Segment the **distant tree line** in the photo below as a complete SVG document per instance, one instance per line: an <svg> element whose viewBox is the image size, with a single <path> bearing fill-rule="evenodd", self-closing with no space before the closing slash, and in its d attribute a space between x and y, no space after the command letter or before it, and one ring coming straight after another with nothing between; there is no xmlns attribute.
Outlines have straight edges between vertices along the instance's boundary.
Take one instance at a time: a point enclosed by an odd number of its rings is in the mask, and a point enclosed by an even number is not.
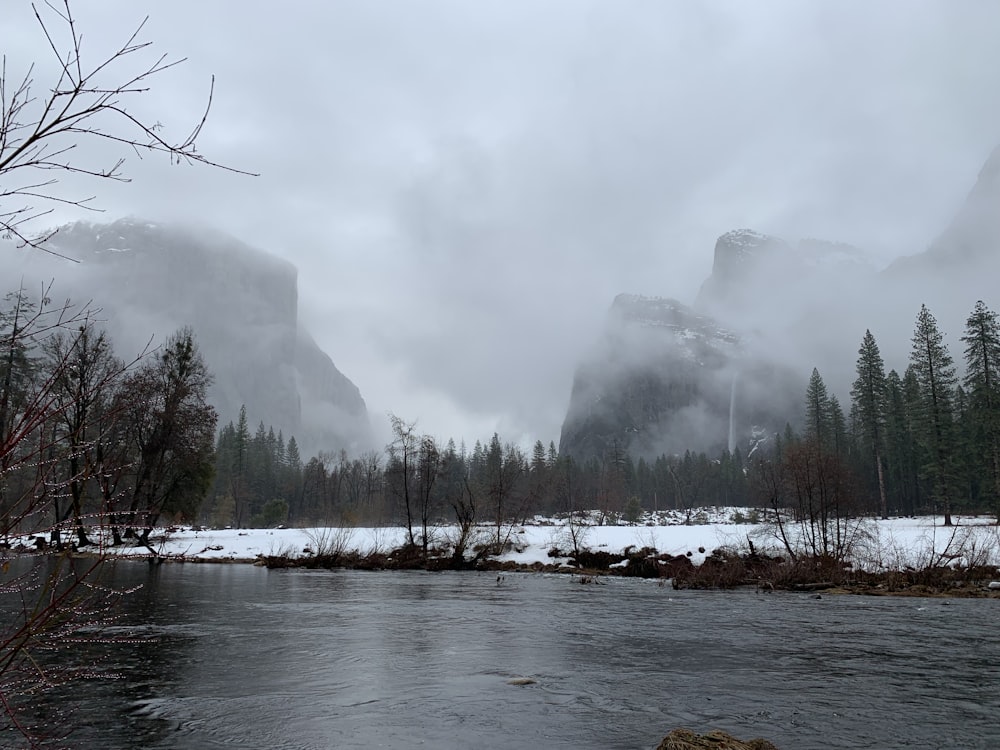
<svg viewBox="0 0 1000 750"><path fill-rule="evenodd" d="M295 510L290 503L295 504L301 497L303 469L296 440L293 436L286 442L282 433L265 427L262 421L252 436L249 430L245 406L242 406L237 423L229 422L220 432L216 445L216 468L208 502L202 515L209 524L220 526L233 525L238 526L267 527L286 522Z"/></svg>
<svg viewBox="0 0 1000 750"><path fill-rule="evenodd" d="M215 411L205 400L211 377L199 352L192 330L186 327L171 335L162 346L127 363L115 354L110 336L95 322L93 310L54 305L44 293L36 299L21 289L7 295L0 304L0 541L16 534L46 532L50 544L61 548L65 530L79 547L109 541L89 536L91 527L108 528L114 545L129 537L148 545L150 531L164 515L195 517L214 472Z"/></svg>
<svg viewBox="0 0 1000 750"><path fill-rule="evenodd" d="M415 424L390 414L393 440L382 450L356 455L322 453L303 462L296 439L261 423L251 432L246 410L215 434L216 414L205 400L211 379L190 329L178 330L160 349L127 363L114 354L112 342L89 313L17 291L7 296L0 311L0 536L48 529L51 543L61 545L68 530L77 546L91 544L88 526L105 526L116 544L131 536L146 544L151 529L164 519L234 527L365 523L405 525L411 545L427 545L431 528L444 522L462 528L490 526L493 545L504 546L513 526L537 514L556 515L595 511L604 522L637 521L644 511L692 511L707 505L793 510L792 521L815 520L819 553L838 545L837 518L941 511L950 524L952 512L1000 511L1000 325L996 314L979 301L970 315L963 336L965 370L961 378L935 321L925 306L917 316L909 364L902 376L885 367L871 331L862 338L847 412L815 369L806 387L802 422L753 446L746 457L737 449L712 458L701 452L636 459L616 444L602 457L580 463L537 440L530 452L496 434L469 447L420 433Z"/></svg>
<svg viewBox="0 0 1000 750"><path fill-rule="evenodd" d="M790 521L808 520L817 555L832 552L847 541L840 520L864 515L913 514L941 511L950 525L952 512L1000 512L1000 328L996 314L978 301L963 334L965 373L960 379L935 319L924 305L917 316L909 363L902 376L885 368L874 336L867 330L862 340L847 412L815 369L806 387L802 422L757 442L744 456L739 448L712 458L702 452L635 459L616 443L603 457L580 463L537 440L530 453L496 435L471 447L419 433L416 424L390 414L393 439L384 449L357 456L321 454L301 463L296 443L261 423L251 436L245 412L218 435L216 478L201 518L208 523L241 525L402 524L414 546L427 543L432 525L445 522L462 527L490 525L494 544L503 545L512 525L537 514L568 514L595 510L606 522L637 521L644 511L672 510L690 513L708 505L791 510Z"/></svg>
<svg viewBox="0 0 1000 750"><path fill-rule="evenodd" d="M700 506L719 503L740 506L752 505L751 488L739 449L711 461L705 454L663 455L653 461L635 460L622 449L615 449L610 456L581 463L558 453L554 444L536 441L530 452L496 434L470 448L451 439L443 443L417 430L417 425L390 414L393 438L383 451L370 451L356 457L325 452L301 462L294 436L286 442L281 432L260 422L251 436L244 407L237 422L226 425L218 434L216 475L200 519L206 524L244 526L352 524L398 524L407 527L409 542L419 546L430 538L429 528L444 522L462 527L490 525L494 544L503 546L513 526L537 514L554 515L596 510L604 522L637 521L644 510L692 510Z"/></svg>

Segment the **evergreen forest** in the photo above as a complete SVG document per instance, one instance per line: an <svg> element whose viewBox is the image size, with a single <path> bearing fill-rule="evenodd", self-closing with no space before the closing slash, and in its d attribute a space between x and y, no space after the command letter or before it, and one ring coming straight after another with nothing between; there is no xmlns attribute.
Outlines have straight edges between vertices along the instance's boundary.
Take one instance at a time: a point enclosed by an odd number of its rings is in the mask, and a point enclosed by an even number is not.
<svg viewBox="0 0 1000 750"><path fill-rule="evenodd" d="M218 435L216 476L200 517L205 524L242 526L356 524L490 523L498 527L534 516L596 511L604 522L635 522L644 511L675 510L691 513L705 505L796 509L798 513L844 516L942 513L949 525L952 513L1000 513L1000 326L996 313L977 301L961 338L962 376L931 312L922 305L915 324L909 361L902 373L886 368L871 330L864 332L856 357L856 379L845 402L830 392L816 369L804 386L802 421L772 435L760 435L744 455L740 448L714 456L694 452L635 459L617 447L601 458L579 463L537 440L530 453L496 434L471 446L420 434L416 425L390 414L394 440L383 450L360 455L323 454L301 461L296 443L261 422L251 434L245 408L236 424L227 424Z"/></svg>
<svg viewBox="0 0 1000 750"><path fill-rule="evenodd" d="M599 459L580 463L537 440L530 451L495 434L470 446L421 434L416 424L391 414L392 441L383 449L357 455L325 453L303 459L296 439L260 422L251 430L248 409L216 432L216 413L206 400L211 378L190 328L176 332L159 348L127 363L116 356L111 340L86 311L33 299L22 290L7 296L0 314L0 438L4 445L0 492L2 536L50 530L49 543L59 546L70 536L78 547L90 544L88 526L107 525L116 544L131 536L144 543L153 527L164 522L244 527L400 524L408 527L411 544L427 538L427 527L443 523L493 526L499 544L507 528L539 514L550 516L588 512L600 523L638 522L644 512L670 510L690 514L705 506L746 507L748 521L761 509L792 509L797 517L814 519L942 513L950 525L952 513L1000 513L1000 325L997 313L978 301L961 336L961 373L931 312L923 306L917 315L908 364L903 372L886 368L873 333L865 331L856 356L856 378L844 403L830 391L815 368L804 388L801 423L758 438L747 451L633 457L617 447Z"/></svg>

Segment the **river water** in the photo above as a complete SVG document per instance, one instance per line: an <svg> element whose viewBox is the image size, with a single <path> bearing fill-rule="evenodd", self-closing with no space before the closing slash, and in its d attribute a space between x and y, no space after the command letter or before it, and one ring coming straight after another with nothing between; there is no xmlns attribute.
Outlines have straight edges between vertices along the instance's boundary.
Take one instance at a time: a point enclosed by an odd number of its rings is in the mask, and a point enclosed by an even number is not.
<svg viewBox="0 0 1000 750"><path fill-rule="evenodd" d="M111 645L113 660L123 679L96 681L41 698L35 713L66 716L78 727L66 741L74 748L271 749L386 748L653 748L671 728L723 729L741 737L765 736L783 750L822 748L1000 748L1000 601L672 591L649 581L615 579L583 586L576 577L515 574L498 581L495 574L268 570L244 565L147 565L119 562L108 578L115 586L143 585L128 597L117 633L141 638ZM515 678L532 678L533 684L509 684Z"/></svg>

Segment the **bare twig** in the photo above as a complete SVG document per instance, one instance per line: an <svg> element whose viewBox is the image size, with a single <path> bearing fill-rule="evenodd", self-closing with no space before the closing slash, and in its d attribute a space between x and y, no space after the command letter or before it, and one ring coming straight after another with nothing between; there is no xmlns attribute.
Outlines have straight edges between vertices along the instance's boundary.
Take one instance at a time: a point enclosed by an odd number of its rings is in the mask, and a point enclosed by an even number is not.
<svg viewBox="0 0 1000 750"><path fill-rule="evenodd" d="M144 19L118 49L92 66L84 63L83 40L67 0L57 3L46 1L45 6L57 20L47 19L37 5L31 6L48 46L59 65L59 76L43 98L35 96L34 64L11 86L5 56L0 67L0 235L25 246L53 253L46 245L56 231L30 232L27 226L52 213L57 204L98 211L93 197L68 197L58 193L59 177L33 178L38 171L126 182L131 180L124 172L125 157L115 157L111 164L96 165L83 159L77 147L102 140L121 146L141 158L146 153L165 154L172 164L201 164L245 175L254 174L209 159L197 150L197 141L207 121L214 98L214 75L211 80L204 112L186 137L176 142L165 137L161 123L151 123L133 114L128 105L136 96L149 92L150 79L184 62L161 55L150 64L138 66L139 73L114 77L118 66L150 48L152 43L138 40L148 19ZM63 26L69 38L65 50L55 36L56 24Z"/></svg>

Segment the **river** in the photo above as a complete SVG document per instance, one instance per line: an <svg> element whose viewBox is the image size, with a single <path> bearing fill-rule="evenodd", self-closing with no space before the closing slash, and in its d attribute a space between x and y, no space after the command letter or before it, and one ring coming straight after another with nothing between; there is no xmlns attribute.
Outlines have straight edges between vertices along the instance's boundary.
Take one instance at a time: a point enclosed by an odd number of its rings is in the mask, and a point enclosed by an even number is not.
<svg viewBox="0 0 1000 750"><path fill-rule="evenodd" d="M782 750L818 748L1000 748L1000 601L674 591L650 581L611 579L602 584L581 584L577 577L516 574L498 580L495 574L269 570L245 565L149 565L118 562L107 578L115 586L143 585L127 597L110 656L122 679L93 681L39 698L37 716L64 717L77 728L66 741L74 748L274 749L383 748L653 748L671 728L723 729L741 737L766 736ZM516 678L531 678L532 684L509 684Z"/></svg>

